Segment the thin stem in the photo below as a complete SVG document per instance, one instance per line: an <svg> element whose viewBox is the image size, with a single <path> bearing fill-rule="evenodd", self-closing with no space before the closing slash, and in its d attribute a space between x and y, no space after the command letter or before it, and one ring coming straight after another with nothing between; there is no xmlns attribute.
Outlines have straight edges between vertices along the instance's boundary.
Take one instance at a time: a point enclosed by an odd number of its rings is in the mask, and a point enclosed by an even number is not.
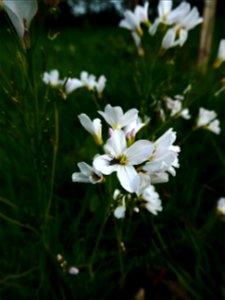
<svg viewBox="0 0 225 300"><path fill-rule="evenodd" d="M118 256L120 257L118 257L120 269L121 275L121 281L120 283L122 287L124 282L125 276L124 265L123 258L121 252L121 246L122 242L121 237L121 231L119 227L118 226L117 221L114 217L114 222L116 235L118 248Z"/></svg>
<svg viewBox="0 0 225 300"><path fill-rule="evenodd" d="M59 120L57 103L55 103L54 106L54 112L55 130L55 136L53 144L53 153L52 166L51 175L50 186L48 202L46 209L45 216L47 220L51 206L52 201L54 184L55 176L56 162L58 150L59 138Z"/></svg>
<svg viewBox="0 0 225 300"><path fill-rule="evenodd" d="M39 235L38 231L34 228L31 226L27 224L24 224L20 222L5 215L1 213L0 214L0 218L4 219L4 220L13 224L21 227L26 228L32 231L36 234Z"/></svg>
<svg viewBox="0 0 225 300"><path fill-rule="evenodd" d="M93 277L94 277L93 267L93 263L94 263L96 253L98 249L99 244L102 237L105 226L108 219L108 210L105 217L105 218L103 222L99 231L99 232L96 243L95 244L94 249L92 253L91 258L89 263L90 267L90 276Z"/></svg>

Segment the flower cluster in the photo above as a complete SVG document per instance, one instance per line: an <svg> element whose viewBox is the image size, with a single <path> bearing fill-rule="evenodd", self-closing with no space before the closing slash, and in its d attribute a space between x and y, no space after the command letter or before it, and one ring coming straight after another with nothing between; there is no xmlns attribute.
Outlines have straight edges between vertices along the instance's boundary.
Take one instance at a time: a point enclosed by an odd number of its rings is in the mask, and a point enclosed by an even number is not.
<svg viewBox="0 0 225 300"><path fill-rule="evenodd" d="M71 93L75 90L79 88L84 87L89 90L92 91L96 91L99 98L101 97L106 83L106 79L104 75L101 75L96 81L96 76L85 71L82 71L80 75L80 79L68 77L63 79L59 79L59 71L54 69L49 72L44 72L43 77L43 82L50 85L54 87L63 87L66 94L67 95Z"/></svg>
<svg viewBox="0 0 225 300"><path fill-rule="evenodd" d="M188 37L188 31L190 30L199 24L204 20L199 16L199 13L196 7L191 8L190 4L186 2L183 2L178 6L174 9L172 9L172 0L160 0L158 6L158 17L154 21L151 26L148 17L148 9L149 3L145 3L145 7L136 6L134 12L130 11L125 11L124 16L125 17L119 24L119 26L130 30L138 49L139 54L143 55L144 51L141 45L141 37L143 33L140 26L141 21L149 25L149 31L150 35L154 35L157 31L160 24L162 24L164 29L166 26L167 30L162 41L161 48L166 50L172 47L179 46L183 46L186 41ZM140 12L141 10L143 18L140 18L139 10Z"/></svg>
<svg viewBox="0 0 225 300"><path fill-rule="evenodd" d="M103 111L97 111L104 119L109 126L108 131L109 135L104 144L102 138L102 126L101 121L98 117L92 121L86 114L79 115L79 119L84 128L93 136L98 145L103 145L103 149L104 153L95 155L91 166L84 162L77 163L80 171L72 174L72 179L74 182L97 183L106 182L105 177L115 172L120 185L124 191L117 189L114 193L113 198L114 214L117 218L124 217L127 206L134 211L139 211L139 207L144 207L152 213L155 214L162 209L161 201L158 194L155 189L154 184L167 182L169 179L169 174L176 175L175 169L179 167L178 156L181 147L173 145L176 139L176 134L171 127L164 134L155 141L151 141L143 139L136 141L136 135L140 129L147 125L139 118L137 109L130 109L125 114L120 106L112 107L109 103Z"/></svg>

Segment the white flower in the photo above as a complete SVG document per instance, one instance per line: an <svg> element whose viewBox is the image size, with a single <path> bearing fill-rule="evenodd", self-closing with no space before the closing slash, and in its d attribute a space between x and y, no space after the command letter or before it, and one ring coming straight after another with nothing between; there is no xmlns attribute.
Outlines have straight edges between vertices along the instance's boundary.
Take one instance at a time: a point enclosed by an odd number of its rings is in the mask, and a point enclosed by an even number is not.
<svg viewBox="0 0 225 300"><path fill-rule="evenodd" d="M135 15L138 19L140 23L143 23L147 25L148 27L150 24L148 16L148 11L149 3L147 2L145 2L144 6L137 5L135 8L134 13Z"/></svg>
<svg viewBox="0 0 225 300"><path fill-rule="evenodd" d="M14 27L19 37L23 43L26 48L26 40L25 42L26 36L27 31L28 33L29 26L31 21L37 12L38 7L37 0L19 0L21 1L15 0L1 0L0 3L0 9L3 8L6 12Z"/></svg>
<svg viewBox="0 0 225 300"><path fill-rule="evenodd" d="M223 197L222 197L218 199L217 204L217 211L222 214L225 215L225 198Z"/></svg>
<svg viewBox="0 0 225 300"><path fill-rule="evenodd" d="M125 196L121 194L120 190L116 189L113 194L113 199L116 200L121 200L121 201L120 205L117 206L114 211L114 216L118 219L124 218L125 216L126 209Z"/></svg>
<svg viewBox="0 0 225 300"><path fill-rule="evenodd" d="M196 7L193 7L191 11L190 9L191 9L190 5L186 3L181 6L181 5L171 13L167 20L167 24L170 25L174 24L172 28L168 29L163 39L161 48L162 47L164 49L168 49L179 45L180 47L183 46L187 39L188 35L188 31L190 30L199 24L203 22L203 18L199 17L199 13Z"/></svg>
<svg viewBox="0 0 225 300"><path fill-rule="evenodd" d="M104 112L100 111L98 111L98 112L112 128L113 130L116 129L120 129L128 125L137 119L138 111L137 109L132 109L128 110L124 115L122 108L118 106L114 107L113 107L109 104L107 105L106 106Z"/></svg>
<svg viewBox="0 0 225 300"><path fill-rule="evenodd" d="M139 131L141 129L150 122L150 118L146 116L143 123L140 117L137 117L134 121L130 122L127 126L123 127L125 128L123 129L126 135L127 140L132 140L134 139L136 135Z"/></svg>
<svg viewBox="0 0 225 300"><path fill-rule="evenodd" d="M172 0L160 0L158 6L157 11L158 9L158 17L157 17L152 25L153 26L150 26L149 32L152 36L153 35L156 33L158 26L160 23L165 24L167 23L167 19L171 11L172 7Z"/></svg>
<svg viewBox="0 0 225 300"><path fill-rule="evenodd" d="M211 131L216 134L220 134L221 130L220 125L220 123L218 119L216 119L214 120L204 127L207 129L210 131Z"/></svg>
<svg viewBox="0 0 225 300"><path fill-rule="evenodd" d="M65 90L66 94L68 94L72 92L78 88L82 87L83 86L84 86L83 82L82 82L78 79L74 78L70 78L70 77L66 79L64 79L65 85Z"/></svg>
<svg viewBox="0 0 225 300"><path fill-rule="evenodd" d="M199 115L198 113L196 128L200 128L202 127L211 131L217 134L219 134L221 130L220 127L220 123L218 119L216 119L217 115L217 114L215 111L211 110L211 111L204 108L200 108L199 111Z"/></svg>
<svg viewBox="0 0 225 300"><path fill-rule="evenodd" d="M187 120L191 118L191 116L188 108L184 108L186 109L182 109L180 113L179 111L180 116Z"/></svg>
<svg viewBox="0 0 225 300"><path fill-rule="evenodd" d="M63 80L60 80L59 78L59 74L58 70L54 69L49 72L44 72L43 77L43 79L42 77L44 83L47 84L48 84L54 87L59 86L63 84Z"/></svg>
<svg viewBox="0 0 225 300"><path fill-rule="evenodd" d="M74 172L72 175L72 181L75 182L90 183L94 184L99 183L103 181L103 175L97 170L93 167L84 162L80 162L79 164L78 162L78 167L80 170L80 172Z"/></svg>
<svg viewBox="0 0 225 300"><path fill-rule="evenodd" d="M153 149L152 143L146 140L140 140L136 142L127 148L125 133L121 130L115 130L113 133L111 138L109 138L104 147L104 149L107 154L101 155L97 155L94 159L93 166L103 174L108 175L114 172L117 172L117 176L123 188L129 192L133 192L137 190L140 180L139 176L134 166L138 165L142 163L148 159L152 153Z"/></svg>
<svg viewBox="0 0 225 300"><path fill-rule="evenodd" d="M181 101L182 101L184 97L180 95L176 95L175 98L178 100L174 100L169 97L165 97L164 99L166 104L166 107L171 111L170 116L174 116L178 114L179 115L185 119L190 119L189 109L188 108L184 109L183 110L182 105Z"/></svg>
<svg viewBox="0 0 225 300"><path fill-rule="evenodd" d="M225 61L225 39L221 39L219 45L217 56L217 57L215 61L213 66L216 68L218 68L222 63L223 62Z"/></svg>
<svg viewBox="0 0 225 300"><path fill-rule="evenodd" d="M101 145L103 144L102 137L102 127L101 120L98 118L97 118L92 121L86 114L83 113L78 116L78 117L83 127L93 136L96 143L96 144Z"/></svg>
<svg viewBox="0 0 225 300"><path fill-rule="evenodd" d="M221 39L220 44L219 42L219 47L218 51L217 58L223 61L225 61L225 39Z"/></svg>
<svg viewBox="0 0 225 300"><path fill-rule="evenodd" d="M87 74L89 73L85 71L82 71L80 75L80 79L83 84L83 86L87 87L89 90L93 90L96 84L96 79L95 75L91 74Z"/></svg>
<svg viewBox="0 0 225 300"><path fill-rule="evenodd" d="M150 212L155 215L160 211L162 211L162 206L161 201L159 197L159 195L155 190L154 186L153 185L149 185L143 192L142 197L146 202L144 205L145 208Z"/></svg>
<svg viewBox="0 0 225 300"><path fill-rule="evenodd" d="M145 172L150 175L151 179L155 173L156 175L157 173L157 179L160 183L159 179L162 178L163 183L167 177L167 176L163 173L168 172L174 176L176 175L175 167L176 168L180 167L179 166L178 159L178 152L180 152L180 147L178 146L174 146L173 143L175 142L176 138L176 134L171 128L165 132L161 137L154 142L153 147L154 149L152 154L148 162L144 165L143 170ZM151 182L153 183L152 179Z"/></svg>
<svg viewBox="0 0 225 300"><path fill-rule="evenodd" d="M95 87L99 97L103 96L102 95L102 93L105 87L106 81L106 77L103 75L101 75L98 80L95 84Z"/></svg>
<svg viewBox="0 0 225 300"><path fill-rule="evenodd" d="M135 13L129 10L126 10L124 13L124 19L120 21L119 26L120 27L127 29L131 31L134 31L140 36L144 35L140 25L140 19L139 14L135 14Z"/></svg>

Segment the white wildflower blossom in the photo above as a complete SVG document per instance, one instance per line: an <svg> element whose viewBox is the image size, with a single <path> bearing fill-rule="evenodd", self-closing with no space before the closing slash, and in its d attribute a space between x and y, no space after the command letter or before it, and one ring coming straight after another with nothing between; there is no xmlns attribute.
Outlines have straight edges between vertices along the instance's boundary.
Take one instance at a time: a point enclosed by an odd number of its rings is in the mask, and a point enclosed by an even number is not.
<svg viewBox="0 0 225 300"><path fill-rule="evenodd" d="M150 157L148 162L144 165L143 170L149 174L151 178L151 176L156 173L161 174L168 172L172 175L175 176L177 171L174 169L179 167L178 158L178 154L180 151L180 147L178 146L174 146L173 143L175 142L176 138L176 134L171 128L165 132L162 136L153 143L153 151L151 157ZM163 182L165 179L165 175L163 175Z"/></svg>
<svg viewBox="0 0 225 300"><path fill-rule="evenodd" d="M225 60L225 39L221 39L219 45L217 56L213 66L216 68L220 67L220 66Z"/></svg>
<svg viewBox="0 0 225 300"><path fill-rule="evenodd" d="M220 127L220 123L218 119L215 118L217 118L217 114L215 111L206 109L201 107L199 110L199 114L198 115L196 124L196 128L202 128L207 129L215 133L215 134L219 134L221 130Z"/></svg>
<svg viewBox="0 0 225 300"><path fill-rule="evenodd" d="M107 154L101 155L97 155L94 159L93 166L103 174L108 175L114 172L117 172L117 176L120 183L123 188L129 192L133 192L136 190L140 180L139 176L134 166L138 165L142 163L147 160L150 156L153 150L152 143L146 140L140 140L136 142L129 147L127 145L125 134L122 130L115 130L111 138L109 138L104 147L104 149Z"/></svg>
<svg viewBox="0 0 225 300"><path fill-rule="evenodd" d="M172 47L179 46L183 46L187 39L188 35L188 31L192 29L202 22L203 20L204 19L199 16L199 13L196 7L191 8L190 4L183 2L175 9L171 12L167 20L167 24L173 26L172 28L168 29L163 39L161 48L162 47L164 49L168 49Z"/></svg>
<svg viewBox="0 0 225 300"><path fill-rule="evenodd" d="M159 212L163 210L161 201L159 197L159 195L156 191L154 186L153 185L149 185L143 192L142 197L142 199L146 202L143 204L146 209L150 212L155 215Z"/></svg>
<svg viewBox="0 0 225 300"><path fill-rule="evenodd" d="M70 77L66 79L64 79L65 83L65 90L66 94L70 94L71 93L75 90L79 88L84 86L83 82L81 82L81 80L74 78L70 78Z"/></svg>
<svg viewBox="0 0 225 300"><path fill-rule="evenodd" d="M101 75L98 80L98 81L95 82L95 86L98 96L101 97L102 95L102 93L105 87L106 81L106 77L103 75Z"/></svg>
<svg viewBox="0 0 225 300"><path fill-rule="evenodd" d="M78 117L83 127L93 136L96 143L96 144L101 145L103 144L102 135L102 127L101 120L98 118L97 118L92 121L86 114L83 113L78 116Z"/></svg>
<svg viewBox="0 0 225 300"><path fill-rule="evenodd" d="M120 129L128 125L137 119L138 111L137 109L132 109L128 110L124 115L122 108L118 106L114 107L113 107L109 104L107 105L106 106L104 112L100 111L98 111L98 112L112 128L113 130L118 129Z"/></svg>
<svg viewBox="0 0 225 300"><path fill-rule="evenodd" d="M1 9L5 10L17 33L22 42L25 47L25 48L29 45L26 45L26 37L31 21L37 12L38 9L38 5L37 0L19 0L21 1L15 0L1 0L0 3L0 11Z"/></svg>
<svg viewBox="0 0 225 300"><path fill-rule="evenodd" d="M167 19L172 9L172 0L160 0L157 8L158 12L158 16L155 20L153 24L150 26L149 31L150 34L153 35L155 34L160 23L163 24L167 24Z"/></svg>
<svg viewBox="0 0 225 300"><path fill-rule="evenodd" d="M218 213L223 214L221 215L225 215L225 198L223 197L222 197L218 199L217 204L217 209Z"/></svg>
<svg viewBox="0 0 225 300"><path fill-rule="evenodd" d="M48 84L54 87L61 86L63 84L63 80L60 80L59 77L59 71L55 69L48 72L44 72L43 77L43 79L42 77L44 83L47 84Z"/></svg>
<svg viewBox="0 0 225 300"><path fill-rule="evenodd" d="M72 175L72 180L73 182L92 183L92 184L101 183L104 179L103 180L103 175L97 170L93 167L84 162L80 162L79 164L78 162L78 167L80 170L80 172L74 172Z"/></svg>

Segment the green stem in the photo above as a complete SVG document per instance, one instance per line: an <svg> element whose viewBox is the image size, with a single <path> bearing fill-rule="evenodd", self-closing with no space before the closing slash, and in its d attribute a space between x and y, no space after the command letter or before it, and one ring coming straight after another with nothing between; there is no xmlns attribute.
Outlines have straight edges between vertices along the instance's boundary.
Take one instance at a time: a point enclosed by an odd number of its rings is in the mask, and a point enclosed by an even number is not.
<svg viewBox="0 0 225 300"><path fill-rule="evenodd" d="M108 219L108 210L105 217L105 218L103 222L99 231L99 232L96 243L95 242L94 250L93 250L89 264L90 268L89 271L90 269L90 275L93 279L94 275L93 269L93 265L95 258L96 252L97 252L100 241L102 237L105 226Z"/></svg>
<svg viewBox="0 0 225 300"><path fill-rule="evenodd" d="M120 269L121 275L121 281L120 283L122 287L124 282L125 276L124 265L123 258L121 252L121 242L122 244L121 235L121 231L118 226L117 221L114 217L114 221L116 236L117 240L118 252L118 257Z"/></svg>
<svg viewBox="0 0 225 300"><path fill-rule="evenodd" d="M1 213L0 214L0 218L4 219L4 220L13 224L21 227L26 228L32 231L36 234L39 235L38 231L34 228L31 226L27 224L24 224L20 222L5 215Z"/></svg>
<svg viewBox="0 0 225 300"><path fill-rule="evenodd" d="M47 220L51 206L52 201L54 184L55 176L56 162L58 150L59 138L59 119L57 103L55 103L54 106L54 111L55 129L55 136L53 146L53 151L52 168L51 173L50 186L48 202L46 209L45 216Z"/></svg>

